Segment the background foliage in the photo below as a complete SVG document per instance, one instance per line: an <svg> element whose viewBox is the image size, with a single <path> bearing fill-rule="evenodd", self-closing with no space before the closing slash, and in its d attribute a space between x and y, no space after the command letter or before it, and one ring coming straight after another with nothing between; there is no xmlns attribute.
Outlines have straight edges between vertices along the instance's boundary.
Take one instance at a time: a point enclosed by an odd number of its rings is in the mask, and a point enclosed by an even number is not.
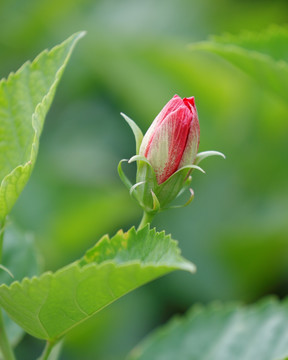
<svg viewBox="0 0 288 360"><path fill-rule="evenodd" d="M156 1L112 0L51 0L3 0L0 4L0 77L5 77L28 59L32 59L45 47L50 47L66 38L73 32L84 29L89 32L78 46L59 86L54 103L45 123L38 159L32 177L13 210L11 217L24 231L35 233L35 240L45 259L44 270L55 270L80 256L104 234L112 235L121 227L126 230L139 221L140 211L118 178L116 167L119 160L134 154L135 145L132 133L119 114L121 110L135 120L144 132L165 103L177 92L181 97L195 95L200 119L201 133L200 150L215 149L225 153L228 160L210 159L204 165L207 175L194 174L195 201L190 207L161 214L154 222L158 229L164 229L179 241L184 256L197 264L198 272L193 277L181 272L169 275L128 295L69 334L64 345L63 359L96 359L114 360L123 359L127 352L154 327L164 322L173 314L183 312L195 302L207 303L215 299L251 302L267 294L287 295L288 253L287 228L288 172L286 156L288 148L287 96L273 92L273 74L267 86L242 68L223 55L224 40L218 40L217 51L211 52L211 45L202 43L211 35L234 34L251 31L262 34L268 27L287 24L287 1L214 1L164 0ZM18 346L17 353L38 354L42 344L27 335L25 341ZM283 60L283 43L274 43L273 60ZM257 39L247 50L263 51ZM203 46L187 46L200 40ZM247 48L247 40L236 44ZM225 41L235 42L232 37Z"/></svg>

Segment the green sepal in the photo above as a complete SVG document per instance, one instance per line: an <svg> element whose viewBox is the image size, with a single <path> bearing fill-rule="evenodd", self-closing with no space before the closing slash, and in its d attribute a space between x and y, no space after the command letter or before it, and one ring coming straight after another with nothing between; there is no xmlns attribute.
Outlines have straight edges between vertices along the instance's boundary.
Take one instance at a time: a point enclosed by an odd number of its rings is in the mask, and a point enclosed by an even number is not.
<svg viewBox="0 0 288 360"><path fill-rule="evenodd" d="M195 159L194 164L197 165L203 160L208 157L213 156L220 156L225 159L226 158L224 154L220 152L216 151L205 151L197 154Z"/></svg>
<svg viewBox="0 0 288 360"><path fill-rule="evenodd" d="M125 159L121 160L118 166L118 172L121 179L130 192L130 195L134 197L146 213L150 214L154 214L159 211L169 208L174 208L186 206L193 200L194 196L193 189L189 200L183 205L168 207L168 206L173 200L184 192L190 186L192 179L190 175L193 170L198 170L205 174L205 171L200 167L193 164L182 167L173 174L163 183L158 185L155 172L152 166L146 157L139 155L135 155L128 160ZM128 161L128 163L137 162L137 170L136 183L133 185L123 172L121 164L125 161Z"/></svg>
<svg viewBox="0 0 288 360"><path fill-rule="evenodd" d="M136 188L141 185L145 184L145 181L141 181L141 182L135 184L131 187L129 193L130 191L130 195L132 195Z"/></svg>
<svg viewBox="0 0 288 360"><path fill-rule="evenodd" d="M225 155L220 152L214 151L205 151L207 152L202 152L197 155L194 164L184 166L171 175L165 182L159 185L157 182L156 174L151 164L146 157L139 155L135 155L128 160L121 160L118 166L118 172L121 179L125 185L129 190L131 195L135 198L146 213L150 214L167 209L174 208L184 207L190 204L194 197L194 193L192 189L189 189L190 196L187 202L183 205L169 206L170 203L184 192L188 188L189 188L192 180L191 174L193 170L197 170L206 173L201 167L197 166L202 160L210 156L220 156L225 158ZM128 163L137 162L137 170L136 183L133 185L124 173L121 166L123 161L128 161Z"/></svg>
<svg viewBox="0 0 288 360"><path fill-rule="evenodd" d="M133 185L130 189L129 194L130 192L130 196L132 196L139 204L143 209L145 209L145 205L143 204L142 200L139 196L137 191L138 187L146 183L144 182L146 181L142 181L142 182L137 183Z"/></svg>
<svg viewBox="0 0 288 360"><path fill-rule="evenodd" d="M160 202L159 201L157 197L153 191L152 189L151 192L151 193L153 201L153 206L152 211L149 212L152 213L157 213L161 208Z"/></svg>
<svg viewBox="0 0 288 360"><path fill-rule="evenodd" d="M155 192L160 202L162 210L166 208L174 199L182 193L183 186L186 189L190 184L192 180L191 176L190 178L191 171L195 169L205 173L203 169L196 165L188 165L183 167L178 170L167 179L164 183L160 184Z"/></svg>
<svg viewBox="0 0 288 360"><path fill-rule="evenodd" d="M151 190L155 195L157 190L158 186L155 172L152 166L148 160L144 157L140 155L136 155L130 158L129 163L137 161L137 174L136 178L136 182L144 185L137 187L134 192L140 205L147 213L151 213L151 212L155 213L155 200L151 194Z"/></svg>
<svg viewBox="0 0 288 360"><path fill-rule="evenodd" d="M135 155L128 160L123 158L118 165L118 173L120 178L129 191L130 195L133 196L146 213L157 213L160 209L160 204L153 190L158 187L156 176L154 170L151 165L149 161L144 157L140 155ZM137 182L133 185L124 172L122 168L122 163L126 161L130 164L133 162L137 162L137 175L136 180Z"/></svg>
<svg viewBox="0 0 288 360"><path fill-rule="evenodd" d="M130 191L131 187L132 187L132 183L131 182L125 174L122 168L122 163L124 162L128 162L128 160L126 159L122 159L119 163L117 168L119 176L124 185L126 186L129 191Z"/></svg>
<svg viewBox="0 0 288 360"><path fill-rule="evenodd" d="M178 197L184 193L189 187L190 189L190 186L192 181L192 177L190 174L186 179L184 184L182 188L178 194L177 197Z"/></svg>
<svg viewBox="0 0 288 360"><path fill-rule="evenodd" d="M196 170L198 170L204 174L205 174L205 170L195 164L191 164L193 165L188 165L184 166L179 169L174 173L172 174L170 178L172 177L181 171L185 169Z"/></svg>
<svg viewBox="0 0 288 360"><path fill-rule="evenodd" d="M187 202L181 205L178 205L170 206L164 210L181 208L188 206L193 200L194 198L194 192L192 188L189 188L190 194L190 195L189 199L186 201ZM182 193L182 192L183 191L179 192Z"/></svg>
<svg viewBox="0 0 288 360"><path fill-rule="evenodd" d="M153 169L151 164L146 157L139 155L135 155L131 157L128 161L128 163L131 163L137 161L142 161L146 163Z"/></svg>
<svg viewBox="0 0 288 360"><path fill-rule="evenodd" d="M136 146L136 154L140 153L139 152L140 146L143 138L143 134L141 130L135 122L126 115L124 113L120 113L122 117L123 117L130 127L133 132L135 138Z"/></svg>

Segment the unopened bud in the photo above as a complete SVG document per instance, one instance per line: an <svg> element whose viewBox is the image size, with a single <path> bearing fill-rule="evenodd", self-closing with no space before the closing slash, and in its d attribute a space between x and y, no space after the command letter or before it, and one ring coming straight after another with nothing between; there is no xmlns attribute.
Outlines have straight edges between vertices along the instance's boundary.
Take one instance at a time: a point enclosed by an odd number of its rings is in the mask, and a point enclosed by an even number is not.
<svg viewBox="0 0 288 360"><path fill-rule="evenodd" d="M189 188L192 180L191 173L195 168L204 172L198 165L200 161L209 156L216 155L224 156L223 154L215 151L210 151L197 154L199 145L200 134L200 130L197 112L194 97L180 99L179 95L175 95L164 107L148 129L144 137L141 131L134 121L122 114L130 126L134 134L136 141L136 155L131 158L129 162L137 161L137 168L136 183L132 184L129 179L125 176L121 165L123 160L119 163L118 170L120 177L125 185L129 188L131 195L133 195L147 214L151 213L155 213L168 207L171 202L187 188ZM190 199L183 205L185 206L191 202L194 196L194 192L190 188Z"/></svg>

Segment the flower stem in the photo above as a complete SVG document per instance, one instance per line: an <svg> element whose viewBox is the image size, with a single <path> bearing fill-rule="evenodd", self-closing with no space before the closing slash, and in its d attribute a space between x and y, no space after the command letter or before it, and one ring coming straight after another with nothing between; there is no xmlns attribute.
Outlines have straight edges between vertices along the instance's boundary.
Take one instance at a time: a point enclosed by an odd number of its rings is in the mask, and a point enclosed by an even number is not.
<svg viewBox="0 0 288 360"><path fill-rule="evenodd" d="M137 230L139 230L146 226L149 223L151 223L155 215L156 214L151 214L150 212L150 214L144 211L143 214L143 216Z"/></svg>
<svg viewBox="0 0 288 360"><path fill-rule="evenodd" d="M4 360L15 360L15 357L13 351L11 347L5 330L2 312L1 308L0 311L0 348L4 358Z"/></svg>
<svg viewBox="0 0 288 360"><path fill-rule="evenodd" d="M44 349L42 354L41 355L38 359L39 360L47 360L49 359L49 355L50 355L54 347L57 343L57 341L47 341ZM59 356L55 357L58 358L58 357Z"/></svg>
<svg viewBox="0 0 288 360"><path fill-rule="evenodd" d="M5 223L6 219L4 218L2 222L0 224L0 265L2 261L3 244L4 237L4 233Z"/></svg>
<svg viewBox="0 0 288 360"><path fill-rule="evenodd" d="M4 360L15 360L15 357L11 346L9 342L7 334L5 328L3 318L2 310L0 308L0 348L4 358ZM4 236L5 218L0 225L0 263L1 265L2 257L2 252Z"/></svg>

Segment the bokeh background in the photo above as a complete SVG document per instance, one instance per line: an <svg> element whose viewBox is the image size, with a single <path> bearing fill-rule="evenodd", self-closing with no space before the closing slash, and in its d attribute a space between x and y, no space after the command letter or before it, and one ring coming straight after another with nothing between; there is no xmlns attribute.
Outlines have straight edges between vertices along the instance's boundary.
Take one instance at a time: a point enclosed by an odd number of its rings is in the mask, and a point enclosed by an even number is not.
<svg viewBox="0 0 288 360"><path fill-rule="evenodd" d="M286 25L288 20L288 1L189 0L0 0L0 76L5 77L45 48L50 48L78 30L88 30L87 35L77 46L59 87L44 128L36 167L28 184L13 210L11 217L24 230L33 234L42 257L43 270L54 270L78 258L105 233L112 235L120 228L128 229L139 222L141 212L118 178L116 167L119 160L134 155L135 145L132 133L120 115L121 110L135 120L144 131L167 101L176 93L183 97L195 95L200 120L201 132L200 150L218 150L226 153L227 159L211 158L202 163L208 175L195 173L193 184L196 198L189 207L160 214L153 224L160 230L164 229L178 240L184 256L198 265L198 272L194 275L177 272L149 284L126 296L71 332L66 338L61 359L79 359L120 360L151 330L198 302L205 303L217 300L249 303L269 294L285 297L288 287L288 169L287 164L288 142L288 104L256 83L246 74L215 54L189 48L189 44L208 39L210 35L237 34L245 30L260 32L272 25ZM27 335L16 350L22 360L35 358L44 344ZM133 168L125 168L133 176Z"/></svg>

